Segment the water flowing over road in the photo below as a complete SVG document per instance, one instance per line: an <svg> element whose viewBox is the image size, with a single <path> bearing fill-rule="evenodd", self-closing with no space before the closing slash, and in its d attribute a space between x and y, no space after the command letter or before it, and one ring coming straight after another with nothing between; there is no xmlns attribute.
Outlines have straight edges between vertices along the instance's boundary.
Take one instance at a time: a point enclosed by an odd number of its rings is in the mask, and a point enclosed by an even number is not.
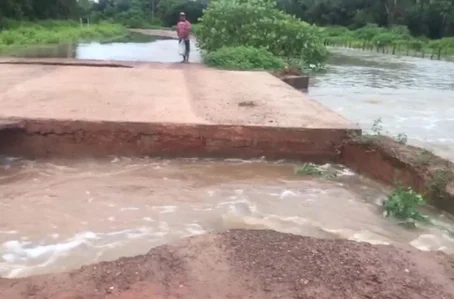
<svg viewBox="0 0 454 299"><path fill-rule="evenodd" d="M423 250L440 250L454 254L453 218L433 210L423 211L433 219L435 225L422 225L410 229L396 220L383 217L380 205L389 190L379 184L363 178L340 166L331 169L339 174L337 179L304 177L294 174L296 164L283 162L274 163L261 161L177 159L171 160L115 158L108 160L65 161L45 160L32 161L3 158L0 163L0 207L2 214L0 221L0 276L14 277L74 269L86 264L146 253L151 248L189 236L235 228L250 228L269 229L296 234L324 238L340 238L381 244L406 243Z"/></svg>
<svg viewBox="0 0 454 299"><path fill-rule="evenodd" d="M381 118L384 131L396 136L400 133L406 134L410 143L429 148L445 158L454 159L454 62L449 62L409 57L401 57L364 51L345 49L331 49L332 53L326 74L319 75L313 80L309 90L310 96L347 118L360 124L363 129L370 129L374 121Z"/></svg>

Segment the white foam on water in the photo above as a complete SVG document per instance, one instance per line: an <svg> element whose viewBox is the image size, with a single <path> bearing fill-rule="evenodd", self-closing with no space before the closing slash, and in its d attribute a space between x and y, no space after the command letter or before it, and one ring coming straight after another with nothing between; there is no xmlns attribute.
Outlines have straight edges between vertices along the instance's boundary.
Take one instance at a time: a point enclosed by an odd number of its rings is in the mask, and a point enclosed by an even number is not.
<svg viewBox="0 0 454 299"><path fill-rule="evenodd" d="M297 196L297 193L293 192L295 191L289 190L284 190L284 192L283 190L279 196L282 200L283 199L287 197L293 197Z"/></svg>
<svg viewBox="0 0 454 299"><path fill-rule="evenodd" d="M358 242L362 242L369 243L375 245L389 245L391 241L387 240L384 240L384 238L377 235L369 231L365 230L363 231L357 232L353 234L353 236L349 238L349 240L353 240Z"/></svg>
<svg viewBox="0 0 454 299"><path fill-rule="evenodd" d="M193 207L192 209L195 211L211 211L214 209L212 208L205 208Z"/></svg>
<svg viewBox="0 0 454 299"><path fill-rule="evenodd" d="M185 228L188 233L192 236L199 235L207 233L207 231L206 230L202 228L202 226L196 223L192 223L185 225Z"/></svg>
<svg viewBox="0 0 454 299"><path fill-rule="evenodd" d="M122 211L135 211L140 209L136 207L125 207L120 209Z"/></svg>
<svg viewBox="0 0 454 299"><path fill-rule="evenodd" d="M7 231L0 231L0 234L6 234L8 235L17 234L17 231L15 230L11 230Z"/></svg>
<svg viewBox="0 0 454 299"><path fill-rule="evenodd" d="M449 253L454 253L454 239L447 234L442 234L441 237L430 234L423 234L414 240L410 242L410 245L422 251L443 251ZM447 249L452 248L449 250Z"/></svg>
<svg viewBox="0 0 454 299"><path fill-rule="evenodd" d="M161 226L167 231L155 231L149 227L142 227L107 233L95 233L90 231L77 234L73 237L57 243L49 244L35 244L31 242L14 240L8 241L0 245L0 276L9 278L20 277L35 273L41 268L54 267L60 263L69 256L82 252L87 255L86 262L92 262L102 255L105 250L115 248L126 244L132 240L147 237L161 238L168 233L168 227L161 222ZM198 234L203 233L202 228L192 223L189 227L191 234Z"/></svg>
<svg viewBox="0 0 454 299"><path fill-rule="evenodd" d="M354 176L357 174L351 170L347 168L343 168L345 169L338 170L337 173L338 176Z"/></svg>
<svg viewBox="0 0 454 299"><path fill-rule="evenodd" d="M154 210L158 210L160 214L164 214L173 213L177 210L177 206L173 206L168 205L170 206L152 206L153 211Z"/></svg>

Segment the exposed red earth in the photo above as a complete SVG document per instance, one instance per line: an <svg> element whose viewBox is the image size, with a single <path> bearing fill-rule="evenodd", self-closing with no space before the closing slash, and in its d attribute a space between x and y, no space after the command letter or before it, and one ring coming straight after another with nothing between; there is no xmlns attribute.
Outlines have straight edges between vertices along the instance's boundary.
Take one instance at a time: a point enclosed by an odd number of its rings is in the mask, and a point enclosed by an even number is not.
<svg viewBox="0 0 454 299"><path fill-rule="evenodd" d="M5 299L26 298L78 299L87 298L121 298L126 299L149 298L261 298L355 299L364 298L389 299L454 298L453 262L450 258L441 254L419 252L414 249L405 249L382 245L374 245L343 240L324 240L262 230L234 230L221 233L213 233L185 239L175 243L155 248L145 255L87 266L73 272L10 280L0 279L0 297Z"/></svg>

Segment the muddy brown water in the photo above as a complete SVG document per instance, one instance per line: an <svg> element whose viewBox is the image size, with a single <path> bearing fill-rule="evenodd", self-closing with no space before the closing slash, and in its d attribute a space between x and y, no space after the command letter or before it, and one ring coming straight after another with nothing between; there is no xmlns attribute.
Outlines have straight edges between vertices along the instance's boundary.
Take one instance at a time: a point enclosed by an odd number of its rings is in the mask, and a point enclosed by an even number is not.
<svg viewBox="0 0 454 299"><path fill-rule="evenodd" d="M175 159L171 160L151 159L136 159L112 157L104 160L81 160L75 161L43 160L33 161L2 157L0 166L0 209L2 213L0 220L0 277L18 277L73 269L89 263L146 253L150 248L182 238L212 231L222 231L233 228L263 228L321 238L342 238L373 243L406 243L423 250L440 250L454 254L454 230L452 217L429 209L423 212L431 216L434 224L409 227L382 215L381 202L389 191L386 187L357 175L342 166L323 165L338 173L337 179L305 177L294 174L298 164L287 162L268 162L262 161Z"/></svg>
<svg viewBox="0 0 454 299"><path fill-rule="evenodd" d="M454 161L454 63L420 58L380 54L373 52L348 49L330 49L332 53L326 73L318 75L310 80L309 95L318 101L350 120L357 122L364 130L370 130L375 120L382 118L382 132L395 136L402 133L407 135L409 143L427 148L444 157Z"/></svg>

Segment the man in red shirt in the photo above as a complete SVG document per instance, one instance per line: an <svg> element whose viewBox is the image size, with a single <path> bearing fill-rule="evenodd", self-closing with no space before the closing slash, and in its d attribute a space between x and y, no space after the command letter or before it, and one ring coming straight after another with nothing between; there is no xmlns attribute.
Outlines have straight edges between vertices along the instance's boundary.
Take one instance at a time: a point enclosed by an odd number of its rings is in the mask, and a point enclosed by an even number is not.
<svg viewBox="0 0 454 299"><path fill-rule="evenodd" d="M178 23L177 24L177 34L179 39L179 43L180 43L184 42L185 48L185 50L182 63L189 62L190 44L189 36L191 30L191 26L190 22L186 20L185 12L181 12L180 15L180 19Z"/></svg>

